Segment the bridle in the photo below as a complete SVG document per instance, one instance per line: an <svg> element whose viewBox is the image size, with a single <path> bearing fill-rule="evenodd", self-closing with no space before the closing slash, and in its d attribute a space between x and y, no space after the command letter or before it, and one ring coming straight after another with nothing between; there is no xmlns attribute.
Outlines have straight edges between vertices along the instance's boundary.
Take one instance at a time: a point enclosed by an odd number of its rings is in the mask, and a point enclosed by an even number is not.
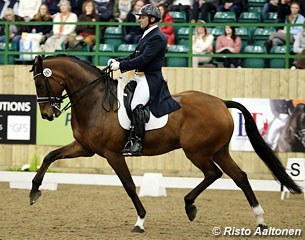
<svg viewBox="0 0 305 240"><path fill-rule="evenodd" d="M60 81L55 78L51 69L42 67L42 72L38 73L33 76L34 80L39 76L43 76L47 90L48 96L44 97L39 97L37 94L37 103L40 104L44 103L48 103L59 112L59 115L69 109L73 104L71 101L72 97L79 92L91 86L96 84L103 79L101 76L85 85L80 87L73 92L68 95L68 93L65 94L61 96L55 96L55 95L50 83L50 79L61 85L65 90L65 85L63 81ZM70 100L62 109L60 108L61 104L66 98L70 98ZM110 72L110 66L109 68L108 66L101 70L101 71L107 74L111 73Z"/></svg>

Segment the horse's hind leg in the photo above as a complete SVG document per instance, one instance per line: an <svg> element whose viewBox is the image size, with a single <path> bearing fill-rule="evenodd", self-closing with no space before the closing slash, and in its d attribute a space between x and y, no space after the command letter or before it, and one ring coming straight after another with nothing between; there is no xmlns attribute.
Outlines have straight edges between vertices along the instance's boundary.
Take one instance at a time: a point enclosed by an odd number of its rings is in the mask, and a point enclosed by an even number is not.
<svg viewBox="0 0 305 240"><path fill-rule="evenodd" d="M231 177L236 184L244 193L251 207L256 218L257 224L260 228L265 226L264 217L263 218L264 212L257 199L254 193L248 180L247 175L244 171L241 170L231 157L228 150L228 147L225 147L214 156L214 160L227 175Z"/></svg>
<svg viewBox="0 0 305 240"><path fill-rule="evenodd" d="M46 155L41 166L32 181L32 188L30 194L30 205L34 204L41 195L39 188L42 183L45 174L47 170L51 163L59 159L70 158L78 157L83 156L92 156L94 153L88 151L81 146L78 142L74 141L74 142L61 148L52 151Z"/></svg>
<svg viewBox="0 0 305 240"><path fill-rule="evenodd" d="M192 161L194 165L198 167L203 173L205 177L203 181L199 184L190 192L184 197L185 205L185 210L188 217L190 221L193 221L196 216L197 210L196 206L194 204L196 198L209 186L216 180L222 176L222 172L221 171L213 162L210 156L208 157L203 157L198 154L187 154L186 152L187 157Z"/></svg>

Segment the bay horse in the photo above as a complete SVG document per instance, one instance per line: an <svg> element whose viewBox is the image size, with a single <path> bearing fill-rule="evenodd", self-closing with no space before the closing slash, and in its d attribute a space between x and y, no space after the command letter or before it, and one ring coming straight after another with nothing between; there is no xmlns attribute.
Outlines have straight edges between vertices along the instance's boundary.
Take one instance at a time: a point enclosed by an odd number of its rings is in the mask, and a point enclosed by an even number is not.
<svg viewBox="0 0 305 240"><path fill-rule="evenodd" d="M144 223L146 215L146 211L136 192L136 188L125 160L121 152L124 146L126 138L126 132L119 124L117 110L119 105L116 95L117 81L113 80L108 68L101 70L91 64L72 56L60 55L43 58L37 55L31 70L33 74L39 106L42 118L51 121L61 114L60 104L64 98L69 98L71 104L63 108L71 107L71 123L75 140L71 143L56 150L50 152L46 155L40 168L32 181L32 188L30 192L30 205L34 204L41 195L39 188L46 172L51 163L59 159L94 156L92 155L97 154L106 159L121 181L123 186L133 203L137 213L137 220L131 231L136 232L144 232ZM289 177L280 161L270 147L265 143L258 130L250 112L242 105L233 101L226 101L198 91L188 91L172 95L182 108L170 114L166 126L160 129L148 131L145 136L144 145L144 155L151 156L162 154L177 149L182 148L188 158L204 175L203 180L184 197L186 214L191 222L197 215L197 209L194 203L197 197L216 180L222 176L222 171L232 178L237 185L244 193L256 218L256 222L259 227L265 227L264 212L255 195L249 183L246 173L240 169L231 157L229 151L229 145L234 126L232 118L228 108L237 108L244 114L246 131L255 151L268 167L276 179L294 193L301 193L302 189ZM66 94L62 95L65 89Z"/></svg>
<svg viewBox="0 0 305 240"><path fill-rule="evenodd" d="M299 103L293 110L287 122L280 132L280 134L277 146L274 151L287 152L305 152L305 104L301 103Z"/></svg>

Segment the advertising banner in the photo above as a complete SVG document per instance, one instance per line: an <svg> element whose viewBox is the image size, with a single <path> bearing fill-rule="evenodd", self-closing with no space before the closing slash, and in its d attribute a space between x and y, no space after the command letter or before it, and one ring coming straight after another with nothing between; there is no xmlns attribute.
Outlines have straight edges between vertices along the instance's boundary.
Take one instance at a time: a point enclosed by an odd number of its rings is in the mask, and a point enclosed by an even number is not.
<svg viewBox="0 0 305 240"><path fill-rule="evenodd" d="M261 135L267 143L273 150L281 152L305 152L305 100L285 99L256 99L234 98L233 100L242 104L247 108L252 115L256 123ZM232 114L234 122L234 130L231 145L231 150L242 151L254 151L246 134L243 115L238 109L232 109Z"/></svg>
<svg viewBox="0 0 305 240"><path fill-rule="evenodd" d="M5 95L1 94L0 97L0 143L11 144L36 144L36 95Z"/></svg>

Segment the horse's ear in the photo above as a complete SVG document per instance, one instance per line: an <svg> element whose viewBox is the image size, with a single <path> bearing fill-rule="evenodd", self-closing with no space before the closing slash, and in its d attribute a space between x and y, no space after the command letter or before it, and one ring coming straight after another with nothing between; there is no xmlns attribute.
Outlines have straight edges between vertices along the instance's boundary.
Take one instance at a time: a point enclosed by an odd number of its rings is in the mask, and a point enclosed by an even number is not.
<svg viewBox="0 0 305 240"><path fill-rule="evenodd" d="M37 55L34 60L34 63L31 70L29 71L32 72L41 72L42 70L42 57L41 55Z"/></svg>

